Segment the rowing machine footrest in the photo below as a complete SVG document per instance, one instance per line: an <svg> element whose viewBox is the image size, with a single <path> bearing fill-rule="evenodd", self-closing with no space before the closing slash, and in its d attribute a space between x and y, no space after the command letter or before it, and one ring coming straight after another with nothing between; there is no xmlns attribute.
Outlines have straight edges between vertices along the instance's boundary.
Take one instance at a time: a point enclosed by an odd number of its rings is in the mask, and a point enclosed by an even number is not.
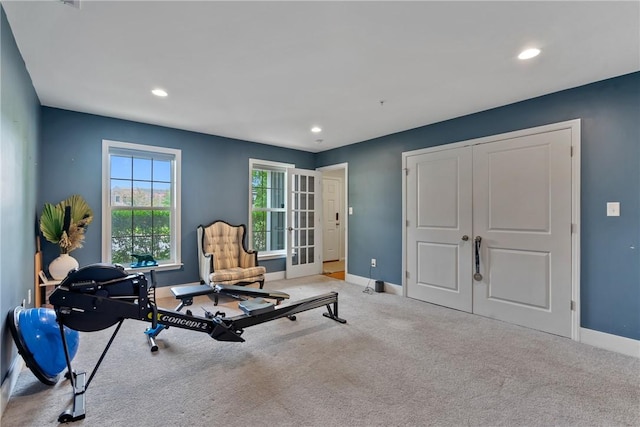
<svg viewBox="0 0 640 427"><path fill-rule="evenodd" d="M270 311L274 310L274 304L270 302L266 301L262 298L254 298L256 299L242 301L239 303L239 307L245 314L250 315L256 315L264 313Z"/></svg>

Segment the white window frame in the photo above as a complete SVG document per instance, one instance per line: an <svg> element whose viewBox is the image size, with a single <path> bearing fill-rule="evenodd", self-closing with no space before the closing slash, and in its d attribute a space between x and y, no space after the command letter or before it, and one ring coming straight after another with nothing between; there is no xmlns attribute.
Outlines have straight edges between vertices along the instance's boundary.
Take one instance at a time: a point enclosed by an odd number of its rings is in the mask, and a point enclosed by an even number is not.
<svg viewBox="0 0 640 427"><path fill-rule="evenodd" d="M248 244L249 248L253 248L253 231L252 221L253 205L253 198L252 173L255 168L265 170L265 169L275 171L284 172L285 176L284 183L284 196L285 204L284 208L274 209L274 211L280 211L285 212L285 228L286 230L287 222L286 214L288 199L288 191L287 186L288 178L287 169L295 168L295 164L285 163L249 158L249 182L248 195L249 199L248 230ZM262 260L265 259L273 259L286 257L286 250L287 240L285 235L285 248L281 250L267 251L258 251L258 258Z"/></svg>
<svg viewBox="0 0 640 427"><path fill-rule="evenodd" d="M172 178L171 223L171 256L169 261L159 262L159 266L136 268L132 268L128 265L124 265L125 270L146 272L152 269L157 270L170 270L182 268L181 252L181 150L169 148L107 140L102 140L102 147L102 262L111 263L111 211L110 194L111 154L126 154L134 156L140 154L146 157L172 157Z"/></svg>

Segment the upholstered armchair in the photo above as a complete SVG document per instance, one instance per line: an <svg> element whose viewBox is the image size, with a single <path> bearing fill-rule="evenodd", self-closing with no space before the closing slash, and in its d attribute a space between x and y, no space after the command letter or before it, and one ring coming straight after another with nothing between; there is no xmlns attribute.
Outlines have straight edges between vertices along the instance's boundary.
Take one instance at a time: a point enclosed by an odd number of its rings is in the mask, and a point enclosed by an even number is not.
<svg viewBox="0 0 640 427"><path fill-rule="evenodd" d="M220 285L246 285L258 282L260 288L263 288L266 270L263 266L258 266L258 256L256 251L248 251L245 245L245 238L246 230L245 225L234 226L220 219L206 226L201 225L197 227L198 250L200 278L202 282L211 286Z"/></svg>

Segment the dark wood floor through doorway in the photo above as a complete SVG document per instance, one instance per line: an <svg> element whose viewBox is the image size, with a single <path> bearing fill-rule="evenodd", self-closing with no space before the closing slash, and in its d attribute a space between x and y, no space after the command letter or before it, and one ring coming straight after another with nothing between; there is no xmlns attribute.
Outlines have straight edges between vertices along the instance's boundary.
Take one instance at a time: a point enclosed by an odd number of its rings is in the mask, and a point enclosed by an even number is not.
<svg viewBox="0 0 640 427"><path fill-rule="evenodd" d="M345 270L344 261L333 261L323 262L323 274L330 277L341 280L345 280Z"/></svg>

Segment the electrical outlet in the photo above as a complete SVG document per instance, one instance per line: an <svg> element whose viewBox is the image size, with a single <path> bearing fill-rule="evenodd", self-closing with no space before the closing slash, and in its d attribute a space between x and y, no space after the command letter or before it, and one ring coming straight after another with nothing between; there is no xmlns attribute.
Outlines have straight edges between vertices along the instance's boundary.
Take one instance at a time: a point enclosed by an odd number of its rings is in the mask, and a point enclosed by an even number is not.
<svg viewBox="0 0 640 427"><path fill-rule="evenodd" d="M377 262L375 258L372 258L371 261L371 267L376 267L377 263Z"/></svg>

